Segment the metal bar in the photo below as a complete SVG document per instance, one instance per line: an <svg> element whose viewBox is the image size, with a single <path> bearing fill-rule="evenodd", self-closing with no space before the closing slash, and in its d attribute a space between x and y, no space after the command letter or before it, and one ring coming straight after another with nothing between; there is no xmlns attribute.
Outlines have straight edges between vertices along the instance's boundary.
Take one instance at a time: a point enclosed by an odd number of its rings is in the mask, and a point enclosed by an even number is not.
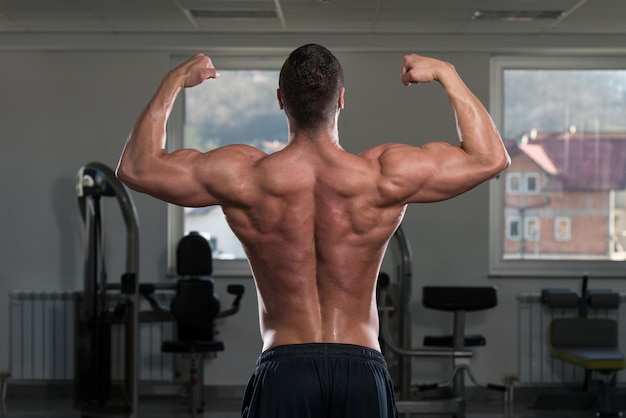
<svg viewBox="0 0 626 418"><path fill-rule="evenodd" d="M400 341L401 347L396 347L403 350L410 348L412 341L412 310L411 308L413 280L412 269L412 262L413 258L411 246L401 224L394 233L394 237L397 242L401 257L401 261L399 275L401 282L401 302L400 306L401 328L402 332ZM405 357L400 360L401 367L399 371L400 391L402 397L406 399L410 396L411 384L411 358ZM393 350L400 354L397 350Z"/></svg>
<svg viewBox="0 0 626 418"><path fill-rule="evenodd" d="M390 333L389 319L390 315L393 310L387 307L382 307L378 310L381 312L381 337L387 347L401 356L412 357L450 358L471 358L474 354L472 350L439 348L414 348L410 349L401 346L396 343ZM386 296L386 290L381 290L382 300L385 300Z"/></svg>

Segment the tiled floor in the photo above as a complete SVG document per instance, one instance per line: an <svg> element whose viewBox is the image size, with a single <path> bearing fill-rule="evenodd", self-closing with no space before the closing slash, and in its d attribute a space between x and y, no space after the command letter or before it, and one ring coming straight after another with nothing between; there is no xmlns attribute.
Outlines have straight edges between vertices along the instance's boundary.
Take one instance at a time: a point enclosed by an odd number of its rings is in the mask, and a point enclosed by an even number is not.
<svg viewBox="0 0 626 418"><path fill-rule="evenodd" d="M516 402L505 402L503 393L475 387L467 387L466 418L573 418L594 417L596 408L586 409L582 407L583 398L578 387L565 388L557 386L549 387L528 386L515 388L512 394ZM128 417L128 414L115 414L96 407L96 413L75 407L72 398L72 386L67 384L53 385L48 384L38 385L9 385L8 395L4 401L0 399L0 418L99 418ZM182 418L189 417L189 392L174 386L166 390L160 387L160 392L153 390L141 391L135 418ZM207 403L204 412L196 415L199 418L240 418L240 401L244 387L206 387L204 396ZM454 417L450 413L426 414L435 407L441 412L459 404L451 401L448 392L443 391L439 393L434 391L435 401L423 401L416 405L398 401L399 418L409 418ZM626 418L626 388L620 387L610 401L615 408L623 410ZM449 396L445 402L440 401L442 395ZM7 395L6 385L1 395ZM405 411L421 411L411 414Z"/></svg>
<svg viewBox="0 0 626 418"><path fill-rule="evenodd" d="M468 402L466 418L566 418L591 417L596 415L591 411L578 411L561 409L549 410L540 410L534 409L526 402L517 402L511 405L500 401L484 401L480 402ZM0 417L7 418L78 418L88 416L73 408L71 400L65 399L7 399L2 405L0 412ZM153 397L140 399L137 414L139 418L162 418L189 417L186 400L170 396L166 397ZM239 418L239 399L221 399L211 401L203 414L199 414L198 417L209 418ZM440 417L445 415L435 415L415 414L410 417ZM407 418L407 415L400 414L400 418Z"/></svg>

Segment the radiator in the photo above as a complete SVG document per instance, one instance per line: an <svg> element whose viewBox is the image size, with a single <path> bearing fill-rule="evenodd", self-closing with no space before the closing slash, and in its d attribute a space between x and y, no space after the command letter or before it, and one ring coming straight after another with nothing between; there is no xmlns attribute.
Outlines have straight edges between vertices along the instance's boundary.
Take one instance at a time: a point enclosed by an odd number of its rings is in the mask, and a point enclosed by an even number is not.
<svg viewBox="0 0 626 418"><path fill-rule="evenodd" d="M582 368L550 358L550 350L548 330L550 322L554 317L577 316L577 309L548 308L541 303L541 295L537 293L522 293L517 296L519 311L519 379L522 384L575 384L582 383L584 379L584 372ZM619 348L626 353L626 295L622 294L621 299L620 309L589 309L588 317L612 318L618 320L620 329L619 342ZM617 377L617 382L622 383L626 382L625 372L618 372Z"/></svg>
<svg viewBox="0 0 626 418"><path fill-rule="evenodd" d="M73 380L74 374L74 292L45 292L16 290L10 293L10 371L12 380L31 381ZM174 365L172 354L160 352L161 342L173 337L173 323L168 322L139 323L139 380L144 381L172 381ZM124 375L124 331L122 326L114 326L112 332L111 362L113 366L112 379L122 379ZM169 305L172 295L167 293L160 293L155 295L160 304ZM142 300L140 309L150 310L149 305Z"/></svg>

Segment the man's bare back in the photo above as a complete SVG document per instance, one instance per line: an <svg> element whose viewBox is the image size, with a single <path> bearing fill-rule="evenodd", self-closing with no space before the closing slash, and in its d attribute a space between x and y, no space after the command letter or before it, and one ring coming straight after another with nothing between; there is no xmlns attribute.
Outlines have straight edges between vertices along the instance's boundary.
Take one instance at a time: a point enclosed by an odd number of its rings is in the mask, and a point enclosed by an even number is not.
<svg viewBox="0 0 626 418"><path fill-rule="evenodd" d="M391 203L381 195L378 164L343 151L334 141L323 138L313 141L308 138L295 138L285 149L269 156L261 156L250 168L249 178L255 179L250 200L243 206L222 206L229 224L242 243L252 267L258 290L261 328L265 349L278 345L317 342L338 342L356 344L378 349L378 321L375 293L377 274L388 242L401 220L405 207L399 202Z"/></svg>
<svg viewBox="0 0 626 418"><path fill-rule="evenodd" d="M289 144L282 150L270 155L247 145L226 146L204 153L190 149L165 153L165 127L178 92L219 76L209 57L198 54L165 75L157 92L137 120L127 140L116 175L131 188L181 206L221 205L229 224L246 251L257 288L263 352L247 388L242 408L243 417L320 416L319 408L336 410L342 417L395 417L392 383L378 344L378 318L375 297L376 278L388 243L410 203L431 202L452 198L499 174L510 162L500 136L487 111L448 63L416 55L404 56L400 76L403 85L437 82L444 88L455 115L460 145L433 141L421 147L399 144L382 144L355 155L344 151L339 144L338 119L344 104L343 71L335 57L320 45L305 45L292 52L281 70L277 100L288 118ZM335 388L340 393L321 397L315 387ZM328 356L336 359L339 352L343 361L320 374L320 368L329 368ZM300 390L297 382L318 382ZM285 383L292 386L293 391L285 391ZM344 400L328 405L328 399ZM353 361L368 367L354 367Z"/></svg>
<svg viewBox="0 0 626 418"><path fill-rule="evenodd" d="M221 205L229 224L242 243L250 262L259 297L260 323L264 349L278 345L307 342L339 342L356 344L378 349L378 319L374 295L378 270L389 240L400 223L407 203L447 200L496 175L508 165L509 160L499 135L486 110L459 78L452 66L440 61L415 55L405 56L401 81L406 85L437 81L445 87L456 116L462 146L435 141L422 147L399 144L379 145L356 155L344 151L339 144L337 121L343 102L343 87L338 93L334 116L324 121L315 129L302 129L292 120L278 89L278 103L288 114L290 140L286 148L271 155L245 145L232 145L204 153L189 148L165 154L165 125L175 99L181 88L194 86L219 75L206 55L199 54L166 74L157 93L140 116L127 141L117 172L121 180L134 189L182 206Z"/></svg>

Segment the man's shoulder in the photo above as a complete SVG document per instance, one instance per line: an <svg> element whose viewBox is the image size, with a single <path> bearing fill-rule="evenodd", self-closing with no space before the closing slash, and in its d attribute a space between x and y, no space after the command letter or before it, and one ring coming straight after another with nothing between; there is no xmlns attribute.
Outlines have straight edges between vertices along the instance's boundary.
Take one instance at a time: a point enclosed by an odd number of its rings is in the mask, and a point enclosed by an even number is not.
<svg viewBox="0 0 626 418"><path fill-rule="evenodd" d="M217 148L206 153L207 156L219 159L226 162L234 163L239 162L248 164L252 162L260 160L268 156L268 154L260 149L250 145L244 144L230 144Z"/></svg>
<svg viewBox="0 0 626 418"><path fill-rule="evenodd" d="M385 144L380 144L367 149L358 154L358 156L366 160L370 160L379 159L386 151L399 145L394 143L383 143Z"/></svg>

